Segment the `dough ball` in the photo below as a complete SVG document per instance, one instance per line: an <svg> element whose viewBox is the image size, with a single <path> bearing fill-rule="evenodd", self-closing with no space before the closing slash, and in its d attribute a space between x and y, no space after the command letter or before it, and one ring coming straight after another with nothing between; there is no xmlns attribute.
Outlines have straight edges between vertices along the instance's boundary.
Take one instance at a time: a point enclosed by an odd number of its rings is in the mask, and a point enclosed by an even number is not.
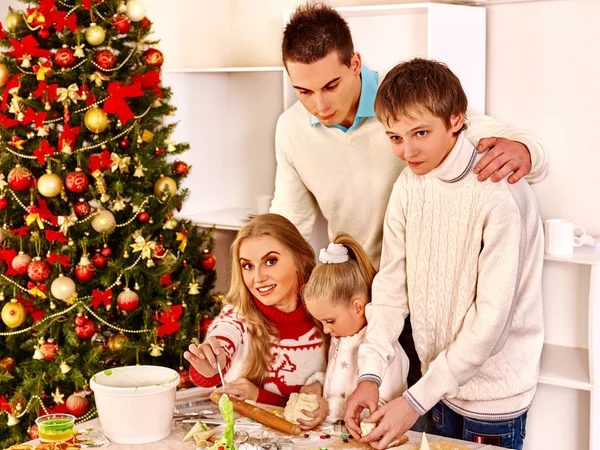
<svg viewBox="0 0 600 450"><path fill-rule="evenodd" d="M372 423L362 422L360 424L361 433L362 437L366 436L367 435L375 429L376 425L376 423Z"/></svg>
<svg viewBox="0 0 600 450"><path fill-rule="evenodd" d="M298 419L311 420L302 413L303 409L311 412L319 408L319 404L316 395L312 394L299 393L292 393L286 405L284 412L284 418L288 421L298 425Z"/></svg>

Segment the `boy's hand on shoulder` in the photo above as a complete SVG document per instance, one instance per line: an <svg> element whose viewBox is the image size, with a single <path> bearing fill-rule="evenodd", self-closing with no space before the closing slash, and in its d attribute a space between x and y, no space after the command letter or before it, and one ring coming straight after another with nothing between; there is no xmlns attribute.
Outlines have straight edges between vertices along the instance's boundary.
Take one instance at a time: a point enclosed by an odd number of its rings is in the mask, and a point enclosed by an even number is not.
<svg viewBox="0 0 600 450"><path fill-rule="evenodd" d="M375 429L365 436L361 438L359 442L370 445L374 448L380 450L386 449L389 444L394 440L407 432L414 424L419 416L418 412L408 403L404 397L399 397L383 406L363 421L373 423L378 423Z"/></svg>
<svg viewBox="0 0 600 450"><path fill-rule="evenodd" d="M359 423L361 414L364 409L368 409L372 415L378 409L379 395L379 389L377 383L370 381L361 381L353 393L348 399L345 406L344 421L346 426L355 439L361 439L361 433Z"/></svg>
<svg viewBox="0 0 600 450"><path fill-rule="evenodd" d="M215 391L225 393L241 401L249 400L254 401L258 399L259 392L259 388L249 380L245 378L240 378L228 383Z"/></svg>
<svg viewBox="0 0 600 450"><path fill-rule="evenodd" d="M315 427L321 423L325 420L329 412L329 406L327 401L321 395L317 394L317 400L319 404L319 408L313 411L303 410L302 412L305 416L310 418L310 420L306 420L299 418L297 420L299 425L302 430L309 430ZM319 385L321 384L317 382Z"/></svg>
<svg viewBox="0 0 600 450"><path fill-rule="evenodd" d="M531 156L528 147L520 142L498 137L482 138L478 144L477 151L480 153L487 152L485 156L475 166L474 171L478 176L478 181L485 181L491 176L492 181L497 182L507 177L510 173L515 172L507 179L511 185L530 173L532 167Z"/></svg>
<svg viewBox="0 0 600 450"><path fill-rule="evenodd" d="M311 395L312 394L319 396L322 396L323 391L323 387L321 383L317 381L313 382L313 383L306 385L301 388L299 392L302 393Z"/></svg>

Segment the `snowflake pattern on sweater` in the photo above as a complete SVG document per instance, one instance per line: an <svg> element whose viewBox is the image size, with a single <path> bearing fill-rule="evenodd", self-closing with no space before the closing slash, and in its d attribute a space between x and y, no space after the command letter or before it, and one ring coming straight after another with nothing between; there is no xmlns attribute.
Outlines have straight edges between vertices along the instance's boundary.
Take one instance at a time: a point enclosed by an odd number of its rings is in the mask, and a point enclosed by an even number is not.
<svg viewBox="0 0 600 450"><path fill-rule="evenodd" d="M275 326L279 333L279 338L273 337L271 344L271 359L268 376L263 386L259 386L258 402L284 406L291 393L298 392L311 374L325 370L326 363L323 351L323 343L319 333L302 303L294 312L284 313L271 306L266 306L255 299L255 303L269 322ZM224 369L226 383L242 377L249 356L251 336L246 321L231 305L226 305L213 323L207 335L218 339L226 356L226 363ZM220 383L219 375L208 378L204 377L190 366L190 373L192 380L197 386L212 387Z"/></svg>

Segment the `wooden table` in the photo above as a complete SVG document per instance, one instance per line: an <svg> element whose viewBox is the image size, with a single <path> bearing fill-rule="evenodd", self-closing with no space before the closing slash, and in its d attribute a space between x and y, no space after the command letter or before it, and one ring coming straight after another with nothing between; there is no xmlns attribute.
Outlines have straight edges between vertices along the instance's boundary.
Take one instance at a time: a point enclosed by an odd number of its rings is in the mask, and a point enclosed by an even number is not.
<svg viewBox="0 0 600 450"><path fill-rule="evenodd" d="M111 444L108 448L112 450L166 450L170 449L187 450L196 450L196 445L193 439L183 442L181 441L187 432L180 422L174 421L170 436L160 441L146 444ZM335 436L333 430L320 432L312 431L307 439L302 435L298 437L293 436L294 450L317 450L321 448L335 449L340 448L337 444L341 441L339 435ZM263 433L268 437L275 439L279 437L293 438L290 436L284 435L278 432L272 432L268 428L256 423L249 423L248 418L240 417L236 421L236 431L246 430L252 436ZM208 398L212 389L193 388L177 392L177 404ZM484 445L439 437L434 435L427 435L429 442L454 442L472 450L499 450L499 447ZM407 434L409 438L409 443L396 448L400 450L410 450L417 449L421 441L421 434L410 430ZM97 418L75 426L75 430L87 428L101 428L101 421ZM331 434L331 439L321 439L320 435ZM28 441L27 444L37 445L39 440ZM343 443L344 450L348 450L353 447ZM266 409L274 409L274 407L265 406Z"/></svg>

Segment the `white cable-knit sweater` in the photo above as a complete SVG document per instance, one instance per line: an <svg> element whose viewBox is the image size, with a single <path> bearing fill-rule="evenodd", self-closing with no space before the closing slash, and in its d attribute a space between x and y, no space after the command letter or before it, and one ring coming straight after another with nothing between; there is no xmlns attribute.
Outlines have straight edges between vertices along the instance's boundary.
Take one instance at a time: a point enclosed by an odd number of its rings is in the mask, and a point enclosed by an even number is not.
<svg viewBox="0 0 600 450"><path fill-rule="evenodd" d="M358 348L364 341L367 327L363 327L356 335L339 338L332 336L329 351L326 374L321 372L313 375L307 380L306 384L310 384L315 381L319 381L323 386L323 396L329 403L329 412L326 422L333 423L343 418L345 401L352 393L356 387L358 378ZM397 341L393 345L393 352L394 358L387 369L379 390L379 403L382 405L400 396L406 390L409 365L408 357Z"/></svg>
<svg viewBox="0 0 600 450"><path fill-rule="evenodd" d="M360 374L382 375L403 326L405 317L410 313L416 349L420 359L423 377L403 395L421 415L441 400L457 412L468 417L492 420L517 417L528 408L535 393L543 338L542 294L543 232L534 195L525 180L512 185L505 182L478 182L470 169L477 157L474 147L462 134L451 152L441 165L427 175L418 176L409 170L403 171L394 187L386 215L381 269L374 281L372 301L367 307L368 326L366 339L359 351Z"/></svg>
<svg viewBox="0 0 600 450"><path fill-rule="evenodd" d="M378 267L381 251L383 219L394 183L405 166L392 152L390 142L383 126L373 117L363 119L355 130L344 132L336 128L329 128L319 124L311 126L310 114L299 101L279 116L276 132L276 154L277 164L275 194L270 212L283 215L296 225L305 238L309 239L319 207L328 222L328 233L331 241L337 232L346 232L359 241L376 267ZM541 143L526 133L504 127L492 118L468 110L469 125L467 136L473 143L484 137L503 137L524 143L529 148L532 162L532 172L526 178L532 183L540 181L547 175L547 154Z"/></svg>

